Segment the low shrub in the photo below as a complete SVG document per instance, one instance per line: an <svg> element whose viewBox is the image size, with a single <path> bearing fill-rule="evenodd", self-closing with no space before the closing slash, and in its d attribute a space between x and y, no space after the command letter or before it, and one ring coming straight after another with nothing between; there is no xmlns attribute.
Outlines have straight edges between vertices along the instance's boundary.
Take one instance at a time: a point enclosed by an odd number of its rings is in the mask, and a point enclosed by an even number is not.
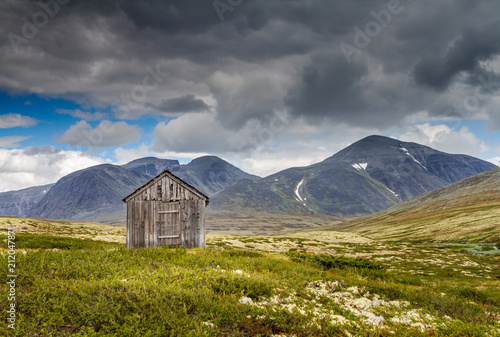
<svg viewBox="0 0 500 337"><path fill-rule="evenodd" d="M321 266L323 268L326 270L335 268L338 269L351 268L362 269L375 270L379 270L383 269L382 265L374 261L369 260L365 258L338 257L329 255L323 255L307 254L290 251L286 255L293 261L306 262Z"/></svg>
<svg viewBox="0 0 500 337"><path fill-rule="evenodd" d="M19 249L63 249L67 250L72 249L99 249L115 247L116 248L123 246L123 245L101 241L96 241L89 239L80 239L65 237L47 235L27 234L17 234L15 238L15 246ZM0 248L7 248L7 243L6 236L0 237Z"/></svg>

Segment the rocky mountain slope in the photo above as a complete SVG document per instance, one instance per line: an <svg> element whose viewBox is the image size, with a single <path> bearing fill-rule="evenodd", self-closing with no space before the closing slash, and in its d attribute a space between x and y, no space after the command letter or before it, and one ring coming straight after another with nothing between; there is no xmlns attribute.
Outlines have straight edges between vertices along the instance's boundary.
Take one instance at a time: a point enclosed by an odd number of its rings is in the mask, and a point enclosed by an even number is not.
<svg viewBox="0 0 500 337"><path fill-rule="evenodd" d="M0 193L0 214L8 216L19 216L24 217L31 208L41 200L54 184L48 184L50 185L38 186L32 187L16 191L12 191L4 192Z"/></svg>
<svg viewBox="0 0 500 337"><path fill-rule="evenodd" d="M75 172L62 178L34 205L26 212L27 216L40 218L85 220L115 223L124 223L125 215L125 206L122 199L156 175L167 169L206 194L217 192L241 179L258 179L259 177L246 173L218 157L208 156L195 159L187 165L182 165L176 160L160 159L151 157L135 160L122 166L107 164L96 166Z"/></svg>
<svg viewBox="0 0 500 337"><path fill-rule="evenodd" d="M407 201L381 212L349 222L327 228L359 233L376 239L402 239L437 240L442 241L459 240L496 242L500 242L500 167L462 180L445 187L425 193Z"/></svg>
<svg viewBox="0 0 500 337"><path fill-rule="evenodd" d="M268 212L303 212L324 213L350 216L354 215L369 214L385 209L425 192L433 190L476 174L496 168L493 164L470 156L447 154L419 144L404 142L381 136L370 136L355 143L322 162L305 167L290 168L257 181L242 180L211 197L210 209L218 211L230 211L251 209Z"/></svg>
<svg viewBox="0 0 500 337"><path fill-rule="evenodd" d="M207 195L211 195L222 190L236 182L245 179L254 180L261 179L258 176L249 174L221 159L215 156L204 156L195 159L185 165L177 166L172 168L171 172L186 182L194 186Z"/></svg>
<svg viewBox="0 0 500 337"><path fill-rule="evenodd" d="M92 167L72 173L60 179L38 203L28 211L27 217L34 217L52 219L75 219L75 217L83 213L109 207L118 206L122 203L121 199L149 180L149 176L141 173L135 172L119 166L107 164Z"/></svg>
<svg viewBox="0 0 500 337"><path fill-rule="evenodd" d="M419 144L403 142L382 136L371 136L357 142L319 163L305 167L291 168L261 179L256 176L246 173L220 158L212 156L200 157L185 165L173 160L150 157L136 160L121 166L105 164L75 172L61 179L49 189L41 187L26 190L21 198L20 191L0 194L0 208L4 215L19 215L42 218L85 220L113 223L123 223L125 216L123 198L166 168L184 180L211 197L209 209L218 213L255 212L303 214L331 214L341 216L353 216L374 213L388 208L425 192L434 190L470 176L496 168L493 164L469 156L447 154Z"/></svg>
<svg viewBox="0 0 500 337"><path fill-rule="evenodd" d="M137 159L121 166L127 169L153 177L166 170L172 170L172 168L180 166L179 160L161 159L154 157L146 157L144 158Z"/></svg>

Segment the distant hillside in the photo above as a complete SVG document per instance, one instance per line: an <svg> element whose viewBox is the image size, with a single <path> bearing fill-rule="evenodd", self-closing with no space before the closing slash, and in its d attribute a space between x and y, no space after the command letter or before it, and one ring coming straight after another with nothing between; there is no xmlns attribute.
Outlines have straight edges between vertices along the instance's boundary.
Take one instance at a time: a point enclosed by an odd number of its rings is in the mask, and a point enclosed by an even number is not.
<svg viewBox="0 0 500 337"><path fill-rule="evenodd" d="M330 226L324 229L349 231L373 238L394 240L409 239L435 240L439 241L458 240L464 240L494 242L500 242L500 169L495 169L460 181L445 187L421 195L384 211L372 215L339 225Z"/></svg>
<svg viewBox="0 0 500 337"><path fill-rule="evenodd" d="M305 167L290 168L257 181L242 180L211 197L210 209L217 211L235 211L245 209L252 209L268 212L324 213L349 216L374 213L392 206L425 192L433 190L476 174L496 168L493 164L470 156L447 154L419 144L404 142L381 136L370 136L355 143L322 162Z"/></svg>
<svg viewBox="0 0 500 337"><path fill-rule="evenodd" d="M121 166L127 169L140 173L153 177L166 170L171 170L175 167L178 167L180 164L178 160L162 159L157 158L153 157L146 157L144 158L137 159Z"/></svg>
<svg viewBox="0 0 500 337"><path fill-rule="evenodd" d="M199 190L207 195L211 195L233 184L238 181L245 179L254 180L260 179L260 177L249 174L229 163L215 156L205 156L193 159L190 163L172 168L171 172L188 183L194 186Z"/></svg>
<svg viewBox="0 0 500 337"><path fill-rule="evenodd" d="M60 179L39 202L27 214L28 217L34 217L52 219L75 219L79 214L103 208L107 208L119 205L122 203L121 199L149 180L151 178L144 174L138 173L116 165L104 164L78 171L70 174Z"/></svg>
<svg viewBox="0 0 500 337"><path fill-rule="evenodd" d="M11 191L0 193L0 214L7 216L26 216L28 211L36 204L41 200L54 184L50 184L48 185L32 187L16 191Z"/></svg>
<svg viewBox="0 0 500 337"><path fill-rule="evenodd" d="M26 209L25 216L52 219L60 219L114 223L125 223L125 206L121 200L129 194L162 171L169 169L175 174L201 191L209 195L235 183L242 179L259 179L259 177L246 173L220 158L212 156L204 156L196 159L186 165L180 165L177 160L161 159L152 157L139 159L121 166L106 164L92 167L72 173L62 178L44 195Z"/></svg>

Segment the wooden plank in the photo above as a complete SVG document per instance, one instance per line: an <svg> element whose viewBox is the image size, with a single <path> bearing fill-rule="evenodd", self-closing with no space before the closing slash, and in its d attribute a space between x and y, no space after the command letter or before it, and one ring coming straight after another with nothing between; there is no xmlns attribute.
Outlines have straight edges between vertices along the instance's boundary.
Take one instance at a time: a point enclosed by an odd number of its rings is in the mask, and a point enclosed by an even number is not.
<svg viewBox="0 0 500 337"><path fill-rule="evenodd" d="M200 206L200 216L198 226L198 247L200 247L204 249L206 248L206 231L205 218L206 204L205 200L199 200Z"/></svg>
<svg viewBox="0 0 500 337"><path fill-rule="evenodd" d="M185 248L188 241L188 234L187 232L190 214L189 213L189 206L186 202L184 205L184 209L182 211L183 216L183 220L181 224L181 228L182 238L181 245Z"/></svg>
<svg viewBox="0 0 500 337"><path fill-rule="evenodd" d="M191 218L191 222L190 239L190 248L192 248L196 247L196 239L195 234L196 228L198 225L198 209L196 201L191 201L192 206L193 214Z"/></svg>
<svg viewBox="0 0 500 337"><path fill-rule="evenodd" d="M153 233L154 241L153 245L155 246L153 247L158 247L160 243L158 241L158 234L159 236L158 229L158 220L159 222L158 213L159 209L160 211L159 201L156 201L155 203L154 222L153 227L154 225Z"/></svg>
<svg viewBox="0 0 500 337"><path fill-rule="evenodd" d="M166 235L164 236L160 236L157 238L162 239L166 239L179 238L179 235Z"/></svg>
<svg viewBox="0 0 500 337"><path fill-rule="evenodd" d="M139 213L141 228L140 237L141 243L141 247L143 247L143 249L146 245L145 240L145 203L142 199L140 202L140 213Z"/></svg>
<svg viewBox="0 0 500 337"><path fill-rule="evenodd" d="M171 216L173 223L172 228L173 226L173 235L176 235L177 237L176 239L172 240L172 244L176 245L180 244L179 240L180 236L180 204L181 203L177 202L172 204L172 212Z"/></svg>
<svg viewBox="0 0 500 337"><path fill-rule="evenodd" d="M198 232L200 224L199 225L200 215L200 205L199 200L194 201L194 202L196 209L196 216L195 220L194 225L192 228L192 247L199 247L199 244L197 232Z"/></svg>
<svg viewBox="0 0 500 337"><path fill-rule="evenodd" d="M130 231L132 223L131 225L131 221L130 214L131 209L130 205L130 201L126 203L127 211L127 220L126 225L127 223L126 234L126 248L131 248L131 231Z"/></svg>
<svg viewBox="0 0 500 337"><path fill-rule="evenodd" d="M144 231L144 245L145 247L149 247L149 203L146 199L146 201L143 201L143 213Z"/></svg>
<svg viewBox="0 0 500 337"><path fill-rule="evenodd" d="M167 181L168 180L165 176L163 179L162 177L162 200L165 201L169 200L168 190Z"/></svg>
<svg viewBox="0 0 500 337"><path fill-rule="evenodd" d="M179 245L183 246L184 238L184 231L186 215L185 214L185 200L181 200L180 202L179 209L180 213L179 214L179 219L180 221L179 226L180 232Z"/></svg>
<svg viewBox="0 0 500 337"><path fill-rule="evenodd" d="M153 236L152 234L153 228L152 224L154 216L153 209L154 204L153 202L148 200L147 202L148 214L148 220L146 224L146 225L148 229L148 233L147 237L148 247L151 247L153 244Z"/></svg>
<svg viewBox="0 0 500 337"><path fill-rule="evenodd" d="M137 230L138 225L136 217L137 200L136 202L135 198L132 202L132 208L131 217L133 225L132 229L133 247L136 248L138 247L137 242Z"/></svg>
<svg viewBox="0 0 500 337"><path fill-rule="evenodd" d="M137 202L135 199L132 202L132 208L131 217L133 225L132 226L132 236L133 247L136 248L137 248L137 221L135 217L135 210Z"/></svg>
<svg viewBox="0 0 500 337"><path fill-rule="evenodd" d="M170 210L168 211L160 211L157 213L162 214L166 214L179 213L179 210Z"/></svg>
<svg viewBox="0 0 500 337"><path fill-rule="evenodd" d="M142 202L138 200L137 202L136 200L136 220L137 226L136 224L137 232L137 246L142 248L143 241L142 228L142 221L141 217L142 211Z"/></svg>
<svg viewBox="0 0 500 337"><path fill-rule="evenodd" d="M191 242L191 231L193 219L193 205L191 201L186 202L186 212L188 215L187 220L185 226L185 238L184 245L186 248L190 248Z"/></svg>
<svg viewBox="0 0 500 337"><path fill-rule="evenodd" d="M148 205L147 201L143 199L142 204L141 217L143 228L143 247L147 247L148 243L147 241L148 237L148 230L147 226L148 216Z"/></svg>
<svg viewBox="0 0 500 337"><path fill-rule="evenodd" d="M169 226L169 217L167 216L168 212L164 214L160 214L162 218L162 222L161 223L163 227L162 231L160 235L162 236L166 236L170 235ZM165 203L161 206L163 206L163 211L169 211L170 209L170 205L169 203ZM170 245L170 240L166 239L167 240L162 240L162 244L166 245ZM168 192L169 198L168 196L169 200L171 197L170 192ZM167 184L168 185L168 181ZM168 190L168 186L167 187Z"/></svg>
<svg viewBox="0 0 500 337"><path fill-rule="evenodd" d="M149 220L149 225L148 223L149 229L149 245L150 247L154 247L154 228L155 208L155 201L151 200L147 202L148 203L150 211L148 212L150 213Z"/></svg>

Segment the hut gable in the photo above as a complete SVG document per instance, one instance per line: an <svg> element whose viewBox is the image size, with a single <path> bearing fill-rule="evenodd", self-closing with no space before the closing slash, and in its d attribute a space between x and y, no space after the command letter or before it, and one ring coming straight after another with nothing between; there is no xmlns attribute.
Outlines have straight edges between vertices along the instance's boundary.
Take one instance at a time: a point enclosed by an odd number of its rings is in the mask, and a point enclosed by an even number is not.
<svg viewBox="0 0 500 337"><path fill-rule="evenodd" d="M199 191L195 188L174 175L167 169L155 177L123 199L126 204L131 199L140 200L179 200L184 199L188 200L197 199L205 199L208 206L209 197Z"/></svg>
<svg viewBox="0 0 500 337"><path fill-rule="evenodd" d="M183 246L188 248L199 247L205 248L205 209L209 201L208 197L167 170L163 172L122 200L127 204L127 248L150 247L165 245Z"/></svg>

